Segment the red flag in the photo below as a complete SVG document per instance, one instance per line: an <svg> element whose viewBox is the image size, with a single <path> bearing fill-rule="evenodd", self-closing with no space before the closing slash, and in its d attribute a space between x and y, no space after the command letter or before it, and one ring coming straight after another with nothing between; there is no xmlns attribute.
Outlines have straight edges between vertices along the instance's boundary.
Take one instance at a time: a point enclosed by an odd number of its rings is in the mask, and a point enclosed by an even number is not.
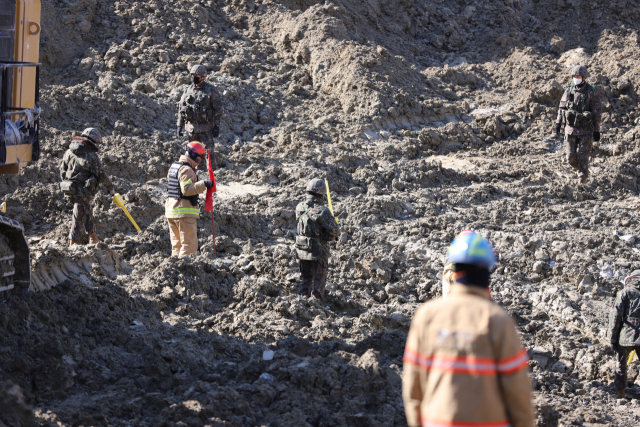
<svg viewBox="0 0 640 427"><path fill-rule="evenodd" d="M212 195L216 190L216 183L214 174L211 161L210 150L207 150L208 164L208 170L209 178L213 183L212 188L208 189L206 194L206 198L205 209L207 212L211 212L213 208L213 202Z"/></svg>
<svg viewBox="0 0 640 427"><path fill-rule="evenodd" d="M217 191L216 188L216 183L211 161L210 150L207 150L208 164L208 170L209 178L213 183L212 188L208 189L206 195L205 209L207 212L211 212L212 224L212 237L214 253L214 257L216 254L215 231L215 226L213 208L213 199L212 194Z"/></svg>

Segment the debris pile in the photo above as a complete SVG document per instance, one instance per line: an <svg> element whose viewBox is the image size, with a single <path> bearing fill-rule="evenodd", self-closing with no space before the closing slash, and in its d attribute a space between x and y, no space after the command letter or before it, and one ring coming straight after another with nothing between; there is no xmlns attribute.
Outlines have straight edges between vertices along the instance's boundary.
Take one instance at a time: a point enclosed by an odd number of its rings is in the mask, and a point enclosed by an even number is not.
<svg viewBox="0 0 640 427"><path fill-rule="evenodd" d="M612 394L613 354L606 341L606 316L624 275L640 266L638 155L639 11L633 2L584 3L544 0L461 1L349 0L148 1L77 0L44 2L42 17L42 157L15 176L0 176L0 201L8 203L7 215L23 223L30 240L35 290L24 299L0 299L0 399L14 399L16 409L31 406L38 425L297 425L405 425L400 388L403 348L411 317L421 303L441 295L441 274L448 244L461 229L473 228L492 241L502 260L492 278L491 295L515 317L530 358L540 427L562 424L627 425L640 420L639 388L628 388L630 400L616 401ZM223 95L225 110L216 147L218 193L214 200L217 258L213 259L211 217L203 212L198 224L200 254L193 260L172 258L164 207L167 168L182 153L175 137L176 105L194 63L202 63ZM138 233L102 189L93 201L98 233L105 243L75 250L66 246L72 207L58 190L58 165L72 137L91 125L107 136L99 156L142 232ZM309 178L328 178L342 235L333 245L326 302L297 298L298 265L294 258L295 209ZM592 156L590 182L581 187L563 158L561 141L549 139L571 64L586 63L603 104L602 140ZM631 364L629 381L638 381L638 361Z"/></svg>

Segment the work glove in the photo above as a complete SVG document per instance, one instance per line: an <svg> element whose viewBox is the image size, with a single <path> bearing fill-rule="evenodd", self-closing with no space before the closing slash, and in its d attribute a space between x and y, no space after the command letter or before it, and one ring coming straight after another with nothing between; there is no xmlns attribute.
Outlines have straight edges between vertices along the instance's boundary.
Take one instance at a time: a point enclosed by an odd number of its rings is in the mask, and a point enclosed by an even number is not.
<svg viewBox="0 0 640 427"><path fill-rule="evenodd" d="M178 126L176 132L176 137L180 138L183 134L183 128L182 126Z"/></svg>
<svg viewBox="0 0 640 427"><path fill-rule="evenodd" d="M215 125L212 130L212 135L215 139L216 138L219 136L219 126L217 125Z"/></svg>
<svg viewBox="0 0 640 427"><path fill-rule="evenodd" d="M599 140L600 142L600 132L598 131L594 131L593 136L594 141L598 142Z"/></svg>
<svg viewBox="0 0 640 427"><path fill-rule="evenodd" d="M556 123L554 129L554 135L557 136L559 135L561 126L561 123Z"/></svg>
<svg viewBox="0 0 640 427"><path fill-rule="evenodd" d="M205 180L204 183L207 189L211 189L213 186L213 181L211 180Z"/></svg>

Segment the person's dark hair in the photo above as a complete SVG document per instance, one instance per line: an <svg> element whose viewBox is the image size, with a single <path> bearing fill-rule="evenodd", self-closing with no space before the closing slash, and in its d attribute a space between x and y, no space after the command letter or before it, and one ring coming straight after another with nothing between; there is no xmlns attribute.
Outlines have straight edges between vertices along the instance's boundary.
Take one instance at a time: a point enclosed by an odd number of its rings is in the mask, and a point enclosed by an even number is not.
<svg viewBox="0 0 640 427"><path fill-rule="evenodd" d="M457 263L459 264L454 264L455 278L456 283L473 286L476 286L485 288L489 286L490 280L490 271L484 268L469 264Z"/></svg>

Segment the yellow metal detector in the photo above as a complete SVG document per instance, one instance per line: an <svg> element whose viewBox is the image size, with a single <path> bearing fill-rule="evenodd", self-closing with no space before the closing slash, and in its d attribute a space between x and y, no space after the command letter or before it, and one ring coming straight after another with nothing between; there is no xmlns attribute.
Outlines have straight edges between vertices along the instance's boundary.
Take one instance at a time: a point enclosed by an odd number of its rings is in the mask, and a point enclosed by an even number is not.
<svg viewBox="0 0 640 427"><path fill-rule="evenodd" d="M124 201L119 193L115 193L117 194L113 195L112 199L117 206L121 208L126 215L134 226L138 232L142 232L128 211L125 206Z"/></svg>
<svg viewBox="0 0 640 427"><path fill-rule="evenodd" d="M328 204L331 214L333 215L336 222L337 224L338 222L338 221L334 214L334 212L332 206L332 202L329 187L328 181L329 180L325 179L326 188L327 192L327 196Z"/></svg>

